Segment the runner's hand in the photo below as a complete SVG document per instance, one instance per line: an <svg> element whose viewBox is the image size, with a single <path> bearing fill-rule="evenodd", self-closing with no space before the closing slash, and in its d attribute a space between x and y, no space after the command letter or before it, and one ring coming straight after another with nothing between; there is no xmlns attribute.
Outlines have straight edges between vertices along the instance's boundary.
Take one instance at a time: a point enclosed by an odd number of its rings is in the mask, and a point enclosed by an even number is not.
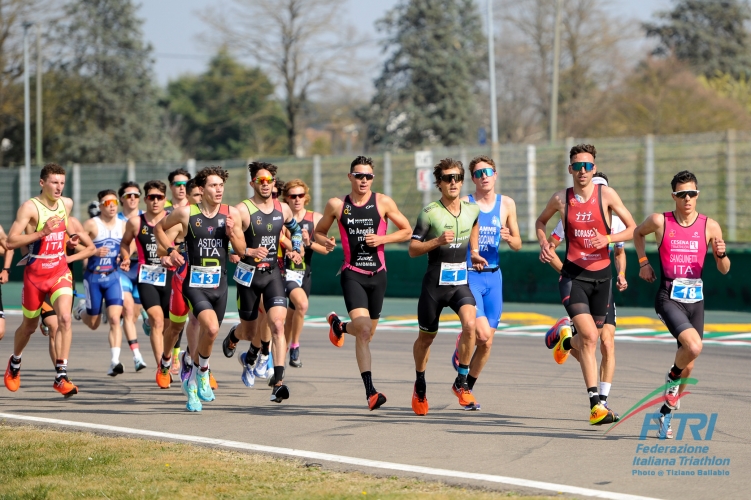
<svg viewBox="0 0 751 500"><path fill-rule="evenodd" d="M307 247L311 244L310 240L310 236L308 230L304 228L302 230L302 237L303 245Z"/></svg>
<svg viewBox="0 0 751 500"><path fill-rule="evenodd" d="M555 255L555 246L547 241L541 246L540 255L540 261L544 263L548 263L552 261L552 260Z"/></svg>
<svg viewBox="0 0 751 500"><path fill-rule="evenodd" d="M372 233L365 235L365 241L368 246L372 247L376 247L382 244L383 237L380 236L373 233Z"/></svg>
<svg viewBox="0 0 751 500"><path fill-rule="evenodd" d="M301 264L303 259L299 252L293 251L287 251L286 256L290 258L296 265L300 265Z"/></svg>
<svg viewBox="0 0 751 500"><path fill-rule="evenodd" d="M628 286L627 280L626 279L624 275L620 274L619 274L617 278L617 280L616 284L619 291L622 292L626 290Z"/></svg>
<svg viewBox="0 0 751 500"><path fill-rule="evenodd" d="M325 247L327 252L331 252L336 246L336 241L334 237L333 236L331 237L326 239L324 246Z"/></svg>
<svg viewBox="0 0 751 500"><path fill-rule="evenodd" d="M608 246L609 243L607 235L603 235L598 232L595 227L595 237L591 238L591 242L594 247L598 250Z"/></svg>
<svg viewBox="0 0 751 500"><path fill-rule="evenodd" d="M126 272L128 272L130 269L130 259L126 259L120 263L120 269L121 269Z"/></svg>
<svg viewBox="0 0 751 500"><path fill-rule="evenodd" d="M723 239L714 239L713 242L714 251L715 255L719 254L723 254L726 253L726 245Z"/></svg>
<svg viewBox="0 0 751 500"><path fill-rule="evenodd" d="M640 267L639 276L646 281L650 283L654 282L656 278L655 273L651 265L648 263Z"/></svg>
<svg viewBox="0 0 751 500"><path fill-rule="evenodd" d="M177 267L182 266L185 262L185 260L181 253L174 250L173 250L171 254L167 256L170 260L171 264L171 267Z"/></svg>
<svg viewBox="0 0 751 500"><path fill-rule="evenodd" d="M48 218L41 231L44 237L52 233L54 229L58 227L62 221L61 217L55 216Z"/></svg>
<svg viewBox="0 0 751 500"><path fill-rule="evenodd" d="M455 233L452 231L446 231L442 233L442 234L438 239L439 245L444 245L449 244L453 242L455 238Z"/></svg>
<svg viewBox="0 0 751 500"><path fill-rule="evenodd" d="M269 252L267 248L262 246L257 248L250 248L246 250L246 254L250 257L257 259L262 259L266 258Z"/></svg>
<svg viewBox="0 0 751 500"><path fill-rule="evenodd" d="M476 252L471 252L471 260L473 268L479 271L483 269L488 263L486 259L481 256Z"/></svg>
<svg viewBox="0 0 751 500"><path fill-rule="evenodd" d="M8 282L9 278L9 274L8 271L4 270L0 272L0 284L4 284Z"/></svg>
<svg viewBox="0 0 751 500"><path fill-rule="evenodd" d="M96 256L99 257L106 257L109 253L109 248L103 246L103 247L98 248L95 253Z"/></svg>
<svg viewBox="0 0 751 500"><path fill-rule="evenodd" d="M231 215L227 217L226 216L225 224L226 230L226 234L231 234L233 231L233 227L234 229L235 222Z"/></svg>
<svg viewBox="0 0 751 500"><path fill-rule="evenodd" d="M239 263L241 259L239 258L241 257L236 254L233 253L229 255L229 261L235 264Z"/></svg>
<svg viewBox="0 0 751 500"><path fill-rule="evenodd" d="M69 237L67 244L67 246L71 249L75 249L75 247L79 244L80 240L80 236L78 234L74 234Z"/></svg>
<svg viewBox="0 0 751 500"><path fill-rule="evenodd" d="M500 233L501 239L504 241L509 241L511 238L511 233L509 228L505 226L501 228Z"/></svg>

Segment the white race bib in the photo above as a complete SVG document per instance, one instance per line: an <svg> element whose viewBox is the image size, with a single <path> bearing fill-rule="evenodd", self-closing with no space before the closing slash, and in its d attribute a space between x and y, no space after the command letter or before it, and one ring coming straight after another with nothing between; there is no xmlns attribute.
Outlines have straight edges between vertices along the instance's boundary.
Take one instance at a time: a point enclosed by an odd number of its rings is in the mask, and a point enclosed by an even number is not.
<svg viewBox="0 0 751 500"><path fill-rule="evenodd" d="M150 265L142 264L139 269L138 278L138 282L141 283L150 284L156 286L165 286L166 283L167 269L160 265Z"/></svg>
<svg viewBox="0 0 751 500"><path fill-rule="evenodd" d="M673 280L671 290L670 298L678 302L685 303L694 303L703 301L703 283L701 279L692 279L681 278Z"/></svg>
<svg viewBox="0 0 751 500"><path fill-rule="evenodd" d="M294 282L298 284L298 286L302 287L302 283L304 276L304 272L292 270L287 269L285 272L286 274L285 278L287 282L288 281Z"/></svg>
<svg viewBox="0 0 751 500"><path fill-rule="evenodd" d="M441 263L439 285L462 285L467 284L467 269L466 262L459 263Z"/></svg>
<svg viewBox="0 0 751 500"><path fill-rule="evenodd" d="M233 278L237 283L244 286L249 287L252 281L256 268L242 262L238 262Z"/></svg>
<svg viewBox="0 0 751 500"><path fill-rule="evenodd" d="M208 267L200 266L190 266L190 277L189 286L196 288L216 288L219 286L221 279L221 273L222 269L221 266L212 266Z"/></svg>

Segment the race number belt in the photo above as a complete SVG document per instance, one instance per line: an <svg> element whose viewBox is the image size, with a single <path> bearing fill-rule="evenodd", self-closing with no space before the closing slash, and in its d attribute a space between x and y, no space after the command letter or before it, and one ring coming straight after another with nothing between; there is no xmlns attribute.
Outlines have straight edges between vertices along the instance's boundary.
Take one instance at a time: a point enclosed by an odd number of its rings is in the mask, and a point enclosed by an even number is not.
<svg viewBox="0 0 751 500"><path fill-rule="evenodd" d="M692 279L681 278L673 280L670 295L670 299L683 303L696 303L704 300L703 295L703 283L701 279Z"/></svg>
<svg viewBox="0 0 751 500"><path fill-rule="evenodd" d="M467 284L467 269L466 262L462 262L460 263L441 263L439 285L463 285Z"/></svg>
<svg viewBox="0 0 751 500"><path fill-rule="evenodd" d="M252 281L256 268L242 262L238 262L233 278L237 283L244 286L249 287Z"/></svg>
<svg viewBox="0 0 751 500"><path fill-rule="evenodd" d="M302 287L302 283L304 276L304 272L293 270L287 269L285 279L289 282L294 282L298 284L298 286Z"/></svg>
<svg viewBox="0 0 751 500"><path fill-rule="evenodd" d="M150 265L142 264L139 269L138 278L138 283L150 284L156 286L165 286L166 282L167 269L160 265Z"/></svg>
<svg viewBox="0 0 751 500"><path fill-rule="evenodd" d="M216 288L219 286L221 279L221 272L222 270L221 266L212 266L208 267L200 266L190 266L190 276L189 287L200 288Z"/></svg>

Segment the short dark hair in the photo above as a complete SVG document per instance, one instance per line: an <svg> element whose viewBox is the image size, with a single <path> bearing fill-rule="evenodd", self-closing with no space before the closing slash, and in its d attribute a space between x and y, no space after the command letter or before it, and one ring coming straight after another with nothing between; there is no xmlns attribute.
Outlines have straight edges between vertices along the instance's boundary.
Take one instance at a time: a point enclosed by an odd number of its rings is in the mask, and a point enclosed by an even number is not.
<svg viewBox="0 0 751 500"><path fill-rule="evenodd" d="M609 180L606 174L602 173L604 172L597 171L593 176L594 177L600 177L604 179L608 184L609 186Z"/></svg>
<svg viewBox="0 0 751 500"><path fill-rule="evenodd" d="M112 195L117 197L117 192L111 189L106 189L101 191L97 194L97 198L101 203L101 201L105 196Z"/></svg>
<svg viewBox="0 0 751 500"><path fill-rule="evenodd" d="M46 180L49 175L66 175L64 168L59 165L55 163L47 163L42 169L40 173L40 180Z"/></svg>
<svg viewBox="0 0 751 500"><path fill-rule="evenodd" d="M471 174L473 173L475 168L479 163L484 162L492 166L493 170L496 171L496 166L493 159L488 156L482 155L476 157L471 160L468 167Z"/></svg>
<svg viewBox="0 0 751 500"><path fill-rule="evenodd" d="M590 144L579 144L572 147L570 151L569 156L570 162L576 154L584 153L588 153L592 155L594 160L597 153L595 146Z"/></svg>
<svg viewBox="0 0 751 500"><path fill-rule="evenodd" d="M371 157L358 156L351 162L350 169L350 173L352 173L357 165L366 165L371 167L371 169L374 169L374 163Z"/></svg>
<svg viewBox="0 0 751 500"><path fill-rule="evenodd" d="M177 175L181 175L185 176L189 179L191 179L191 174L186 170L182 168L180 168L173 171L168 174L168 180L170 184L172 183L174 179Z"/></svg>
<svg viewBox="0 0 751 500"><path fill-rule="evenodd" d="M139 184L133 181L127 181L122 183L118 191L118 197L122 198L127 188L136 188L138 191L140 196L141 192L141 189Z"/></svg>
<svg viewBox="0 0 751 500"><path fill-rule="evenodd" d="M187 183L186 184L186 193L190 194L189 193L195 188L199 186L196 185L196 180L194 179L189 179Z"/></svg>
<svg viewBox="0 0 751 500"><path fill-rule="evenodd" d="M685 170L680 172L676 173L671 181L672 192L675 192L677 185L692 182L694 183L696 188L698 189L698 181L695 174L689 171Z"/></svg>
<svg viewBox="0 0 751 500"><path fill-rule="evenodd" d="M157 189L164 194L166 194L166 185L162 181L158 180L150 180L144 184L144 193L148 194L151 189Z"/></svg>
<svg viewBox="0 0 751 500"><path fill-rule="evenodd" d="M464 175L464 169L463 165L461 161L450 158L445 158L440 161L435 165L433 174L435 179L435 184L440 190L441 177L443 171L448 169L457 168L461 170L461 174Z"/></svg>
<svg viewBox="0 0 751 500"><path fill-rule="evenodd" d="M253 162L248 165L248 169L251 175L251 178L254 179L260 170L268 170L275 178L279 167L275 165L270 163L264 162Z"/></svg>
<svg viewBox="0 0 751 500"><path fill-rule="evenodd" d="M203 188L206 184L207 178L212 175L215 175L219 177L225 182L230 174L222 168L218 166L209 166L204 168L196 175L195 179L196 185Z"/></svg>
<svg viewBox="0 0 751 500"><path fill-rule="evenodd" d="M281 198L284 189L285 183L283 180L277 178L274 185L277 189L279 195Z"/></svg>

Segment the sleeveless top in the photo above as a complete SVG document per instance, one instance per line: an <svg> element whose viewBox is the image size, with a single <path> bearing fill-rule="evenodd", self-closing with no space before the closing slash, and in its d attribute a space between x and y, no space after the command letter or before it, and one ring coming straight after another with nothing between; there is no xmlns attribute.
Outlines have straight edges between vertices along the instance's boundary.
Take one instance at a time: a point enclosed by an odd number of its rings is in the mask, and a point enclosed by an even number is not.
<svg viewBox="0 0 751 500"><path fill-rule="evenodd" d="M501 240L500 231L502 227L501 218L501 212L502 196L496 193L494 206L488 212L484 212L478 205L479 211L479 216L478 220L479 228L479 244L480 256L484 258L488 263L487 268L491 269L499 267L499 255ZM467 251L467 265L469 270L473 271L471 259L471 250L468 246ZM470 194L468 198L470 203L476 203L474 197Z"/></svg>
<svg viewBox="0 0 751 500"><path fill-rule="evenodd" d="M56 209L48 209L38 198L30 198L38 210L38 220L35 231L40 232L44 227L48 219L57 216L63 221L48 235L29 245L29 257L25 268L31 271L48 272L59 269L67 269L67 261L65 257L65 240L68 216L62 199L58 199Z"/></svg>
<svg viewBox="0 0 751 500"><path fill-rule="evenodd" d="M365 236L369 234L385 235L387 230L387 220L381 217L377 207L377 197L374 191L367 202L360 206L354 204L349 195L345 196L342 210L338 222L344 256L343 270L349 269L359 273L371 275L386 270L384 250L384 246L371 247L366 244Z"/></svg>
<svg viewBox="0 0 751 500"><path fill-rule="evenodd" d="M140 222L140 227L136 235L136 245L138 253L138 258L139 264L156 265L160 265L161 261L157 253L157 242L153 230L154 225L151 225L147 222L145 213L139 216Z"/></svg>
<svg viewBox="0 0 751 500"><path fill-rule="evenodd" d="M216 266L221 266L226 273L226 261L229 237L226 231L226 221L229 216L229 206L224 204L220 205L218 212L213 218L206 217L201 211L197 204L190 204L189 229L185 237L185 245L188 257L187 261L190 265L207 267Z"/></svg>
<svg viewBox="0 0 751 500"><path fill-rule="evenodd" d="M291 259L285 257L285 268L292 270L309 270L311 264L313 253L314 253L311 248L306 248L303 262L301 266L296 265ZM312 242L312 238L314 231L314 220L313 218L314 212L307 210L302 220L297 222L301 228L307 230Z"/></svg>
<svg viewBox="0 0 751 500"><path fill-rule="evenodd" d="M566 256L561 275L571 278L593 281L604 281L611 278L610 261L610 253L607 245L599 250L593 247L591 240L595 235L595 228L601 235L609 235L611 232L602 207L602 185L596 185L594 190L588 201L582 202L577 201L573 188L567 188L566 193L565 224Z"/></svg>
<svg viewBox="0 0 751 500"><path fill-rule="evenodd" d="M664 216L665 220L663 237L659 247L662 286L666 285L673 280L679 278L697 279L702 277L705 259L708 249L706 238L706 229L707 219L706 215L699 214L695 221L689 226L685 227L680 225L672 212L665 212Z"/></svg>
<svg viewBox="0 0 751 500"><path fill-rule="evenodd" d="M460 213L455 216L438 200L427 205L419 215L412 235L412 239L422 242L438 238L447 230L453 231L455 235L453 243L439 246L428 252L428 272L440 268L442 263L460 263L465 261L467 256L472 228L477 221L480 212L479 205L465 201L460 201Z"/></svg>
<svg viewBox="0 0 751 500"><path fill-rule="evenodd" d="M92 240L97 249L104 247L108 248L108 254L103 257L95 256L89 257L87 267L87 272L106 274L114 271L118 269L117 258L119 256L121 243L125 227L125 223L120 218L115 218L114 225L111 229L106 226L99 216L93 218L97 227L97 236Z"/></svg>
<svg viewBox="0 0 751 500"><path fill-rule="evenodd" d="M250 215L250 223L244 233L247 248L255 248L264 247L268 249L268 255L262 259L246 256L242 259L244 263L261 268L267 268L272 269L278 266L280 238L284 223L284 217L281 204L277 199L273 199L273 211L268 214L262 212L251 200L247 199L243 201Z"/></svg>

